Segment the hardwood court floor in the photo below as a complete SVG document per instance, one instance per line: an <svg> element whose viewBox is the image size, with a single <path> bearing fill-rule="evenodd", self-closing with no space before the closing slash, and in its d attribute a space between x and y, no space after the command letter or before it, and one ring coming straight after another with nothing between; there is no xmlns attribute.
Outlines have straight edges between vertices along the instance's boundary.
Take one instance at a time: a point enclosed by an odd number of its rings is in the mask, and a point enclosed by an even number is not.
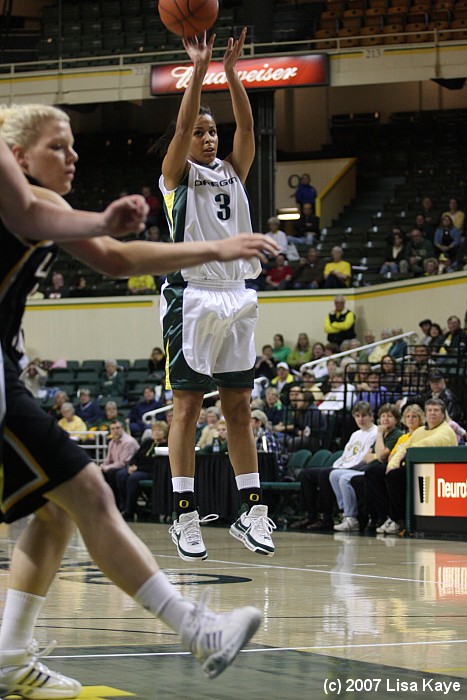
<svg viewBox="0 0 467 700"><path fill-rule="evenodd" d="M169 577L186 595L198 597L209 583L212 587L212 607L221 610L253 601L262 611L265 619L256 636L230 669L213 682L205 679L196 661L182 651L175 634L144 611L105 579L91 562L79 536L74 538L42 613L36 634L41 646L56 638L58 644L46 661L50 667L78 678L85 687L80 697L95 700L118 697L145 700L287 700L332 698L466 698L467 694L467 554L465 542L344 534L275 533L276 553L273 559L254 555L232 538L224 527L203 528L210 559L200 564L183 563L176 554L165 525L139 523L131 525L158 557ZM0 527L0 596L5 597L9 556L21 524Z"/></svg>

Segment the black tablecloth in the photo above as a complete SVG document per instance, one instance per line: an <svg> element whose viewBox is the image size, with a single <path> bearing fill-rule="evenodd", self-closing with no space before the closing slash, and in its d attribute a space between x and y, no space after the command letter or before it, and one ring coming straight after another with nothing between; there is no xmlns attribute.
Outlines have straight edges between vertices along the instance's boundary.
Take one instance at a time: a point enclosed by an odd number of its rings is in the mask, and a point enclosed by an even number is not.
<svg viewBox="0 0 467 700"><path fill-rule="evenodd" d="M230 522L234 520L239 508L239 498L234 473L227 454L213 454L211 455L196 455L195 484L195 491L196 501L201 517L211 513L217 513L221 519ZM154 482L152 493L152 515L171 515L173 508L173 496L169 460L167 456L156 457L153 476ZM260 477L262 481L272 481L277 479L277 459L275 455L270 453L258 453Z"/></svg>

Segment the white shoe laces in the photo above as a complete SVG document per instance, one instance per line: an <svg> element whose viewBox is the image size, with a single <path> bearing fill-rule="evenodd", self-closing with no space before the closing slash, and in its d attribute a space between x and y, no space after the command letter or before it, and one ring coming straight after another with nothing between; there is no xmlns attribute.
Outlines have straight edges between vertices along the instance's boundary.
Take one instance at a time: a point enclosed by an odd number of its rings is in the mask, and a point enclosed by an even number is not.
<svg viewBox="0 0 467 700"><path fill-rule="evenodd" d="M187 542L191 545L199 544L202 538L199 525L219 519L219 515L215 514L209 514L200 519L195 518L180 522L174 523L169 529L169 533L176 532L183 532Z"/></svg>
<svg viewBox="0 0 467 700"><path fill-rule="evenodd" d="M271 539L271 534L274 529L276 529L276 526L272 519L265 515L260 515L258 516L249 516L251 521L251 531L257 533L261 536Z"/></svg>
<svg viewBox="0 0 467 700"><path fill-rule="evenodd" d="M39 649L39 645L37 640L33 639L27 647L27 653L35 659L42 658L49 655L51 651L55 648L57 644L57 640L52 640L41 652Z"/></svg>

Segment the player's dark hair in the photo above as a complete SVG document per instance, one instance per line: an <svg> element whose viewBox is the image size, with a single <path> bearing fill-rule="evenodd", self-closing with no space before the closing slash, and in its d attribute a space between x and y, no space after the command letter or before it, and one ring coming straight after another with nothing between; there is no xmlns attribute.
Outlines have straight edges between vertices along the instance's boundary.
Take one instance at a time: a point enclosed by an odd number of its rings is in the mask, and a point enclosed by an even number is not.
<svg viewBox="0 0 467 700"><path fill-rule="evenodd" d="M164 133L148 150L148 155L154 155L158 160L162 161L166 154L170 143L175 135L177 119L175 117L168 125ZM200 106L199 113L200 116L208 115L213 116L210 108L206 106Z"/></svg>

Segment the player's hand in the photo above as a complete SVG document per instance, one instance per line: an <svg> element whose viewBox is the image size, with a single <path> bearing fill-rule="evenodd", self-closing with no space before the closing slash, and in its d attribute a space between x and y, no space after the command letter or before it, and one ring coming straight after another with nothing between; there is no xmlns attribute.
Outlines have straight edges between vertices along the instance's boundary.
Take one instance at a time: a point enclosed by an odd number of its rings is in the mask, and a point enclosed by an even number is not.
<svg viewBox="0 0 467 700"><path fill-rule="evenodd" d="M204 66L206 70L212 58L212 50L215 38L215 34L211 35L207 42L207 38L206 31L199 37L195 36L191 37L185 37L182 39L183 45L194 65L199 65Z"/></svg>
<svg viewBox="0 0 467 700"><path fill-rule="evenodd" d="M280 253L280 247L272 240L267 237L263 234L255 234L241 233L236 236L216 242L218 249L218 260L223 261L228 261L241 258L250 259L256 257L266 264L269 255L274 257Z"/></svg>
<svg viewBox="0 0 467 700"><path fill-rule="evenodd" d="M140 233L145 230L147 217L150 209L141 195L130 195L121 198L111 203L102 214L103 218L103 227L108 235L113 236L123 236L132 233Z"/></svg>
<svg viewBox="0 0 467 700"><path fill-rule="evenodd" d="M229 38L226 51L224 55L223 60L224 66L226 70L233 69L236 63L242 52L244 43L246 37L247 29L248 28L244 27L239 38L235 40L231 37Z"/></svg>

